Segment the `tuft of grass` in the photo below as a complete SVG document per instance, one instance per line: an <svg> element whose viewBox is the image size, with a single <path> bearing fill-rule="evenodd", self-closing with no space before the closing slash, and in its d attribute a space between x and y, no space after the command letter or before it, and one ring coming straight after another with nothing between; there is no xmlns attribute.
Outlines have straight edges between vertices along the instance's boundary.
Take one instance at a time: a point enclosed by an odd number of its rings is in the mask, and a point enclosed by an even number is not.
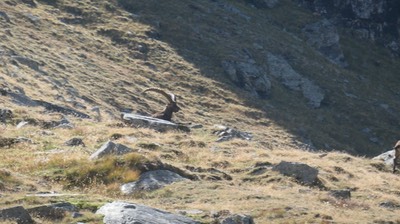
<svg viewBox="0 0 400 224"><path fill-rule="evenodd" d="M75 161L76 165L68 168L64 171L63 176L64 176L63 181L64 187L68 189L77 187L80 188L88 188L99 185L111 185L115 183L128 182L134 181L139 178L140 172L137 168L139 164L143 163L146 159L140 155L135 153L131 153L120 157L116 157L112 156L106 157L102 159L94 161L86 161L88 160Z"/></svg>

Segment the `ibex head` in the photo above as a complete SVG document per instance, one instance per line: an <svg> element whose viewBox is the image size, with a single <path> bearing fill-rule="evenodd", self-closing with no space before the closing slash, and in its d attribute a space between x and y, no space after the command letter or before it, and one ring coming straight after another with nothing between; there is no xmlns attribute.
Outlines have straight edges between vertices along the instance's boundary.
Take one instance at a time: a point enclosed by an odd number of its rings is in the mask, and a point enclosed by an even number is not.
<svg viewBox="0 0 400 224"><path fill-rule="evenodd" d="M145 90L144 89L143 93L150 91L151 91L162 94L165 98L166 97L169 102L166 106L164 110L162 112L154 114L153 117L169 121L171 121L172 115L175 111L176 112L180 111L180 107L178 106L176 101L176 97L174 94L165 92L165 91L158 88L149 88Z"/></svg>

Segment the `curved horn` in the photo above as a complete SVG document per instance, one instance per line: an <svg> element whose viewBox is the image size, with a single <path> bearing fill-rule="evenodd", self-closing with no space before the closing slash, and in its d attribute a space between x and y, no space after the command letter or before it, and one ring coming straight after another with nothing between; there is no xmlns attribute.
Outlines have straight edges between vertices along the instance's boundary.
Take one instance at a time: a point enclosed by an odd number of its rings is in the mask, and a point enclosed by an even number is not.
<svg viewBox="0 0 400 224"><path fill-rule="evenodd" d="M156 92L161 94L167 98L169 102L174 103L176 103L176 96L174 94L170 93L166 93L165 91L158 88L148 88L142 92L144 93L150 91Z"/></svg>

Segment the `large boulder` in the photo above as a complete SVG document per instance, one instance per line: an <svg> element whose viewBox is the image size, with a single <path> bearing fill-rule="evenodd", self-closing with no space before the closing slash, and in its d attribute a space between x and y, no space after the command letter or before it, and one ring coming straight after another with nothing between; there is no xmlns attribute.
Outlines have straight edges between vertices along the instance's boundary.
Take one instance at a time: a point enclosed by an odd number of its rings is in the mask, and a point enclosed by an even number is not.
<svg viewBox="0 0 400 224"><path fill-rule="evenodd" d="M290 176L295 178L296 180L302 184L309 186L321 186L321 182L318 178L318 173L319 173L318 169L309 166L309 165L301 163L291 162L282 161L277 165L273 167L272 171L277 171L286 176Z"/></svg>
<svg viewBox="0 0 400 224"><path fill-rule="evenodd" d="M15 207L9 208L0 210L0 221L8 223L8 221L12 222L12 223L16 222L18 224L31 224L35 223L31 216L29 214L27 210L26 210L21 206L17 206Z"/></svg>
<svg viewBox="0 0 400 224"><path fill-rule="evenodd" d="M143 173L137 181L125 184L121 186L121 191L125 194L131 194L136 192L145 191L155 190L163 187L172 183L181 181L188 180L178 174L168 170L153 170L155 171L150 171Z"/></svg>
<svg viewBox="0 0 400 224"><path fill-rule="evenodd" d="M392 150L388 151L377 156L371 159L381 161L388 166L393 166L394 158L395 154L395 150Z"/></svg>
<svg viewBox="0 0 400 224"><path fill-rule="evenodd" d="M99 149L90 156L90 159L98 159L105 156L110 155L120 155L128 153L133 151L132 149L124 145L112 142L113 141L107 141L106 143L102 145L100 149Z"/></svg>
<svg viewBox="0 0 400 224"><path fill-rule="evenodd" d="M184 216L174 214L142 205L132 203L120 202L116 201L116 202L109 203L101 207L96 213L104 215L103 223L108 224L136 224L140 223L153 224L196 224L200 223Z"/></svg>
<svg viewBox="0 0 400 224"><path fill-rule="evenodd" d="M313 108L317 108L321 106L321 102L325 99L325 95L324 91L310 80L296 72L286 60L280 56L277 56L271 53L267 53L267 60L269 67L269 71L271 75L275 77L286 87L291 90L297 91L301 91L303 96L308 100L309 105Z"/></svg>
<svg viewBox="0 0 400 224"><path fill-rule="evenodd" d="M123 121L127 124L134 127L143 127L153 129L158 131L163 132L171 130L179 130L187 132L190 132L190 128L184 125L177 124L169 121L164 120L146 116L138 115L139 114L122 113L121 117L122 117Z"/></svg>

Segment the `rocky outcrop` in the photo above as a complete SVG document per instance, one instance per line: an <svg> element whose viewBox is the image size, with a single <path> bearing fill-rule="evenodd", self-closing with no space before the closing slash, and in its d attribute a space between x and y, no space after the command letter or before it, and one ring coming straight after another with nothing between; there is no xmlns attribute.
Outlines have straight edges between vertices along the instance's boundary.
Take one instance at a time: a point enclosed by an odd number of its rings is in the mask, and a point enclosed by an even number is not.
<svg viewBox="0 0 400 224"><path fill-rule="evenodd" d="M125 194L130 194L142 191L149 191L158 189L170 184L181 181L188 180L178 174L168 170L153 170L155 171L150 171L143 173L137 181L125 184L121 186L121 191Z"/></svg>
<svg viewBox="0 0 400 224"><path fill-rule="evenodd" d="M313 108L317 108L321 106L321 102L325 99L325 95L324 91L310 80L308 78L304 77L295 71L287 61L283 58L275 55L271 53L267 53L267 60L269 67L269 73L273 76L277 78L284 86L291 90L297 91L301 91L303 96L308 100L308 104Z"/></svg>
<svg viewBox="0 0 400 224"><path fill-rule="evenodd" d="M303 31L307 37L307 43L311 46L315 48L324 56L329 60L334 63L342 67L347 67L348 65L345 59L339 43L340 38L335 26L327 18L322 20L311 24L306 25Z"/></svg>
<svg viewBox="0 0 400 224"><path fill-rule="evenodd" d="M271 88L271 83L264 68L256 63L256 61L252 58L251 54L247 50L243 50L243 52L236 53L235 59L222 61L221 65L229 79L238 86L250 92L254 95L263 98L267 97L269 95Z"/></svg>
<svg viewBox="0 0 400 224"><path fill-rule="evenodd" d="M176 215L168 212L138 204L122 202L115 201L111 203L106 204L99 209L96 213L97 214L105 215L103 221L106 224L118 224L122 223L129 224L141 223L154 224L196 224L200 223L196 221L181 215Z"/></svg>
<svg viewBox="0 0 400 224"><path fill-rule="evenodd" d="M358 37L364 39L368 39L384 45L390 49L395 54L400 55L400 5L400 1L392 0L367 0L363 1L357 0L331 0L333 1L317 0L312 1L306 0L295 0L305 7L326 18L334 18L337 24L351 28L349 32Z"/></svg>

